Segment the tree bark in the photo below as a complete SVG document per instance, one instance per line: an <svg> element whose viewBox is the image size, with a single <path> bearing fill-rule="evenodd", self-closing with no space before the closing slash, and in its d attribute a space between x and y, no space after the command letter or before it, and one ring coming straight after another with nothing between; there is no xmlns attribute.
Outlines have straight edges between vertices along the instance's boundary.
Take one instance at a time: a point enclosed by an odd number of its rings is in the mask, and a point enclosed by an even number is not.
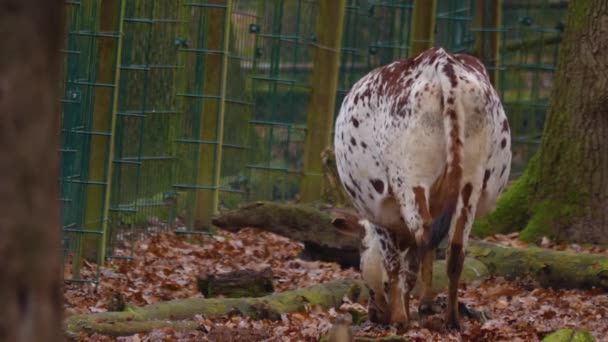
<svg viewBox="0 0 608 342"><path fill-rule="evenodd" d="M62 44L63 30L62 16L64 3L60 0L0 0L0 52L0 261L0 305L3 315L0 321L0 341L56 341L61 339L61 266L59 215L57 196L58 159L57 146L58 141L60 48Z"/></svg>
<svg viewBox="0 0 608 342"><path fill-rule="evenodd" d="M496 211L475 225L474 232L481 235L497 232L509 232L523 229L520 235L522 239L530 241L544 235L567 241L603 243L608 242L608 99L606 92L608 82L608 2L601 0L581 0L569 2L568 19L560 49L560 55L541 145L522 176L513 187L505 192L498 202Z"/></svg>

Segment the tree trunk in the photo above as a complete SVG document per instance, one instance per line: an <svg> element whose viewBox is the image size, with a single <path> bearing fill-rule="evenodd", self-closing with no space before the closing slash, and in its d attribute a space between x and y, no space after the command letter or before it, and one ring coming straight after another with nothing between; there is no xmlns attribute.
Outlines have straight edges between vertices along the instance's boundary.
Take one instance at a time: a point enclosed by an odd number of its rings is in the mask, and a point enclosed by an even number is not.
<svg viewBox="0 0 608 342"><path fill-rule="evenodd" d="M560 55L541 145L537 153L530 162L525 172L513 187L505 192L498 202L496 211L476 224L474 231L480 235L496 232L508 232L523 229L520 235L522 239L530 241L544 235L567 241L608 243L608 98L606 91L608 84L608 3L604 0L574 0L569 3L568 20L560 50Z"/></svg>
<svg viewBox="0 0 608 342"><path fill-rule="evenodd" d="M0 305L3 315L0 321L0 341L61 341L61 293L59 208L57 199L58 155L57 151L58 133L59 85L60 49L62 42L62 14L64 3L60 0L0 0L0 52L0 273Z"/></svg>

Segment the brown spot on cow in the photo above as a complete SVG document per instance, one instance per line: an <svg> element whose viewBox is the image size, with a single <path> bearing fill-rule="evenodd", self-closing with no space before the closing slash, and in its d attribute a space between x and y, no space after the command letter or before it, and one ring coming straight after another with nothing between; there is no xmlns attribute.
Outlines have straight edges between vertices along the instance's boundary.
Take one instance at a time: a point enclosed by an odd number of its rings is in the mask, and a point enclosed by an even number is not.
<svg viewBox="0 0 608 342"><path fill-rule="evenodd" d="M505 148L507 143L506 138L503 138L501 142L501 148L503 149Z"/></svg>
<svg viewBox="0 0 608 342"><path fill-rule="evenodd" d="M357 181L353 178L352 174L349 174L349 177L352 183L359 192L362 192L362 189Z"/></svg>
<svg viewBox="0 0 608 342"><path fill-rule="evenodd" d="M444 73L449 79L452 87L456 88L458 84L458 80L453 67L452 63L449 62L444 65L443 70Z"/></svg>
<svg viewBox="0 0 608 342"><path fill-rule="evenodd" d="M506 118L503 122L502 128L502 132L509 132L509 126L508 121Z"/></svg>
<svg viewBox="0 0 608 342"><path fill-rule="evenodd" d="M466 183L461 192L463 200L463 207L467 207L469 204L470 197L472 193L472 184L470 183Z"/></svg>
<svg viewBox="0 0 608 342"><path fill-rule="evenodd" d="M503 165L500 175L501 178L504 174L506 170L507 166L508 165Z"/></svg>
<svg viewBox="0 0 608 342"><path fill-rule="evenodd" d="M368 102L368 105L372 94L371 91L370 87L367 87L363 93L361 95L361 100L364 102L366 98Z"/></svg>
<svg viewBox="0 0 608 342"><path fill-rule="evenodd" d="M380 194L382 194L384 190L384 183L382 180L378 179L370 179L370 182L376 191Z"/></svg>
<svg viewBox="0 0 608 342"><path fill-rule="evenodd" d="M456 100L452 97L450 97L447 99L447 103L451 105L453 105L455 101Z"/></svg>
<svg viewBox="0 0 608 342"><path fill-rule="evenodd" d="M356 129L359 125L359 121L355 118L353 117L351 120L351 121L353 124Z"/></svg>
<svg viewBox="0 0 608 342"><path fill-rule="evenodd" d="M356 192L345 183L344 185L346 189L353 198L356 198Z"/></svg>
<svg viewBox="0 0 608 342"><path fill-rule="evenodd" d="M485 67L475 58L469 55L459 54L455 54L454 57L466 67L470 70L473 70L480 74L486 76L486 74Z"/></svg>
<svg viewBox="0 0 608 342"><path fill-rule="evenodd" d="M487 183L490 177L491 173L489 169L486 169L484 174L482 190L485 190L487 186Z"/></svg>
<svg viewBox="0 0 608 342"><path fill-rule="evenodd" d="M351 137L350 142L353 146L357 146L357 143L354 137Z"/></svg>
<svg viewBox="0 0 608 342"><path fill-rule="evenodd" d="M407 75L411 73L411 69L417 64L413 59L407 59L381 68L379 73L382 80L382 82L385 86L380 93L381 95L388 96L395 96L399 95L400 91L404 89L404 86L402 86L400 81Z"/></svg>

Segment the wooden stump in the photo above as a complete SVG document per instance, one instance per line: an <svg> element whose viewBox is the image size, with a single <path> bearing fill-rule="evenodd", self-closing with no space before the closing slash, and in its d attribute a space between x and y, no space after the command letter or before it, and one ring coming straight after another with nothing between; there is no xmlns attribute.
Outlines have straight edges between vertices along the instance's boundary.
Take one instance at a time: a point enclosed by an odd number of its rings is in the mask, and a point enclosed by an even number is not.
<svg viewBox="0 0 608 342"><path fill-rule="evenodd" d="M265 296L274 292L272 268L268 267L261 270L244 269L226 273L214 274L202 274L197 279L197 289L207 298L221 296L231 298L250 297L252 298Z"/></svg>

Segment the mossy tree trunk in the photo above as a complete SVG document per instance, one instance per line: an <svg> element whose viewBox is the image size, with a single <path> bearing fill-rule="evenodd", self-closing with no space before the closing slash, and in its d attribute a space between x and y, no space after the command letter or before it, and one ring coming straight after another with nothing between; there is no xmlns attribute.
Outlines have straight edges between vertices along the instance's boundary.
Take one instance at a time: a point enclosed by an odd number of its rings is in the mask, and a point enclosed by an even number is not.
<svg viewBox="0 0 608 342"><path fill-rule="evenodd" d="M507 190L499 200L496 211L476 224L475 233L482 234L522 230L520 237L529 241L545 235L562 240L608 243L608 97L606 93L608 86L608 4L605 0L574 0L569 3L568 20L561 47L558 65L541 145L522 176L511 189Z"/></svg>
<svg viewBox="0 0 608 342"><path fill-rule="evenodd" d="M59 118L59 92L60 48L62 44L64 2L60 0L0 0L0 52L0 144L0 305L2 312L0 323L0 341L58 341L61 337L61 294L59 206L57 198Z"/></svg>

